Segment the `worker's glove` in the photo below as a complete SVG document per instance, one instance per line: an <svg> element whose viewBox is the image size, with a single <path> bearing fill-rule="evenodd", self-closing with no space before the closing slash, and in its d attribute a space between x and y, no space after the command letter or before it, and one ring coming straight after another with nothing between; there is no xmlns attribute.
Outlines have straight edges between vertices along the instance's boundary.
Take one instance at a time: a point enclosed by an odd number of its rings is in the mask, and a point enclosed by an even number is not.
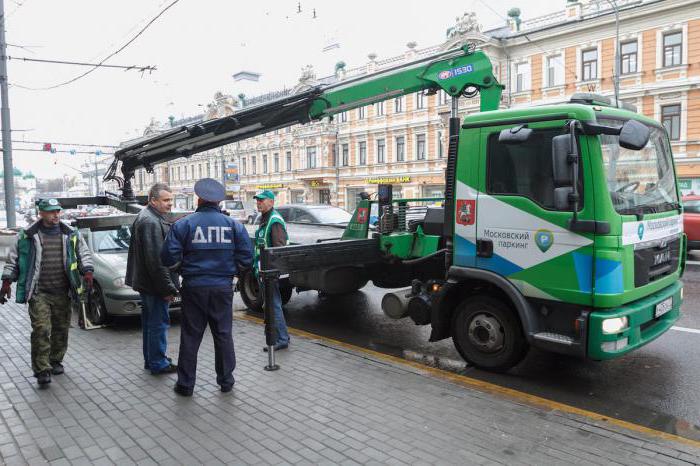
<svg viewBox="0 0 700 466"><path fill-rule="evenodd" d="M89 271L84 274L84 278L88 290L92 290L93 288L93 283L94 279L93 276L93 272Z"/></svg>
<svg viewBox="0 0 700 466"><path fill-rule="evenodd" d="M0 304L4 304L7 300L11 298L11 281L6 279L7 280L3 280L2 285L0 289Z"/></svg>

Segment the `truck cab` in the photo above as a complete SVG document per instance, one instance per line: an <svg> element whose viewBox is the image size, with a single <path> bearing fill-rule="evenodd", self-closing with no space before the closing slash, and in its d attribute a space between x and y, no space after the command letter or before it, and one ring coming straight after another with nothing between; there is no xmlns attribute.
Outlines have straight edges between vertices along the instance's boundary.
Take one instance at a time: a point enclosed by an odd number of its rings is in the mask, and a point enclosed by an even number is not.
<svg viewBox="0 0 700 466"><path fill-rule="evenodd" d="M469 361L490 369L509 368L522 358L527 345L598 360L617 357L647 343L665 332L678 319L682 296L682 275L686 248L681 210L670 143L663 126L628 109L615 108L605 97L576 95L568 104L476 113L466 117L461 127L455 175L453 257L446 285L433 311L433 341L451 333L458 351ZM649 136L638 147L630 148L631 127Z"/></svg>

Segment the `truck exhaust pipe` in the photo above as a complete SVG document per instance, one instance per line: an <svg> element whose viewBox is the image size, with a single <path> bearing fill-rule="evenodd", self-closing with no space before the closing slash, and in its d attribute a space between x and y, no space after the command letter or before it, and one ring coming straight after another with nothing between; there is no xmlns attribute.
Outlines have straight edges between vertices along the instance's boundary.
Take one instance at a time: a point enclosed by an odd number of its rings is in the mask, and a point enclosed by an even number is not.
<svg viewBox="0 0 700 466"><path fill-rule="evenodd" d="M408 315L408 303L410 299L410 295L412 288L410 287L394 292L385 294L382 300L381 307L386 316L392 319L402 319Z"/></svg>

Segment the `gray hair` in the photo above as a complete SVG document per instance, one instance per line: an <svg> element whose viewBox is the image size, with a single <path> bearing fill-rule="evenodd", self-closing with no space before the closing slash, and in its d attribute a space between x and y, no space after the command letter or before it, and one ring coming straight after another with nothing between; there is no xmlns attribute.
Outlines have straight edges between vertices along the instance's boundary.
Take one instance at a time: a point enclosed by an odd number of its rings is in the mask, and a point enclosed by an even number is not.
<svg viewBox="0 0 700 466"><path fill-rule="evenodd" d="M168 185L164 183L155 183L150 189L148 195L148 201L156 200L160 198L160 191L166 191L169 193L173 192Z"/></svg>

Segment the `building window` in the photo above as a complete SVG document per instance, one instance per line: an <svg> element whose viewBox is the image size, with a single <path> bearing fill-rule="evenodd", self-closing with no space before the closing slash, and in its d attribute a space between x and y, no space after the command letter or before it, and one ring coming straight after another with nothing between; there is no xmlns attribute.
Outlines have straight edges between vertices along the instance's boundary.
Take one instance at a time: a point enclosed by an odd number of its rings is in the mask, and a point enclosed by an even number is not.
<svg viewBox="0 0 700 466"><path fill-rule="evenodd" d="M682 32L679 31L663 35L663 66L668 67L680 65L682 64Z"/></svg>
<svg viewBox="0 0 700 466"><path fill-rule="evenodd" d="M242 167L241 165L241 170L243 175L247 175L247 160L246 158L242 158L241 161Z"/></svg>
<svg viewBox="0 0 700 466"><path fill-rule="evenodd" d="M267 154L263 154L262 158L263 162L263 173L267 174L268 172L268 158Z"/></svg>
<svg viewBox="0 0 700 466"><path fill-rule="evenodd" d="M306 164L307 168L316 168L316 147L314 146L312 147L307 147L306 152Z"/></svg>
<svg viewBox="0 0 700 466"><path fill-rule="evenodd" d="M521 92L525 91L529 89L530 73L530 67L529 63L520 63L515 65L515 92Z"/></svg>
<svg viewBox="0 0 700 466"><path fill-rule="evenodd" d="M419 134L416 138L416 160L426 160L426 138L425 134Z"/></svg>
<svg viewBox="0 0 700 466"><path fill-rule="evenodd" d="M661 120L669 135L670 139L675 141L680 140L681 112L681 108L680 104L676 104L672 105L661 106Z"/></svg>
<svg viewBox="0 0 700 466"><path fill-rule="evenodd" d="M179 165L177 168L177 176L178 180L182 180L181 172L181 168Z"/></svg>
<svg viewBox="0 0 700 466"><path fill-rule="evenodd" d="M378 102L375 104L376 116L383 116L384 114L384 101L380 101L382 102Z"/></svg>
<svg viewBox="0 0 700 466"><path fill-rule="evenodd" d="M251 159L252 170L252 174L255 175L257 174L257 163L256 156L253 156Z"/></svg>
<svg viewBox="0 0 700 466"><path fill-rule="evenodd" d="M437 135L438 151L438 158L443 158L444 156L443 138L443 134L440 130Z"/></svg>
<svg viewBox="0 0 700 466"><path fill-rule="evenodd" d="M191 165L191 170L190 175L191 173L191 178L194 179L195 177L195 166L193 165Z"/></svg>
<svg viewBox="0 0 700 466"><path fill-rule="evenodd" d="M582 71L583 81L594 80L598 78L597 70L598 50L596 49L591 49L582 51Z"/></svg>
<svg viewBox="0 0 700 466"><path fill-rule="evenodd" d="M361 165L366 165L367 163L367 148L366 143L367 142L363 141L358 143L358 160L359 160L358 164Z"/></svg>
<svg viewBox="0 0 700 466"><path fill-rule="evenodd" d="M564 76L563 69L562 55L554 55L547 58L546 70L547 86L550 87L558 86L564 84L563 79Z"/></svg>
<svg viewBox="0 0 700 466"><path fill-rule="evenodd" d="M366 107L362 106L358 108L358 119L361 120L365 118L365 108Z"/></svg>
<svg viewBox="0 0 700 466"><path fill-rule="evenodd" d="M377 163L384 163L386 162L385 155L385 139L378 139L377 142Z"/></svg>
<svg viewBox="0 0 700 466"><path fill-rule="evenodd" d="M291 126L287 126L285 129L285 133L291 133Z"/></svg>
<svg viewBox="0 0 700 466"><path fill-rule="evenodd" d="M202 177L202 165L200 164L198 164L198 176L201 180Z"/></svg>
<svg viewBox="0 0 700 466"><path fill-rule="evenodd" d="M286 154L286 170L288 171L292 171L292 155L291 151L287 151Z"/></svg>
<svg viewBox="0 0 700 466"><path fill-rule="evenodd" d="M396 138L396 160L397 162L401 162L405 161L405 138L402 136L400 136Z"/></svg>
<svg viewBox="0 0 700 466"><path fill-rule="evenodd" d="M394 99L394 111L395 113L399 113L403 112L404 102L403 97L398 97Z"/></svg>
<svg viewBox="0 0 700 466"><path fill-rule="evenodd" d="M174 167L170 167L170 182L174 181L175 179L175 174L174 176L175 171Z"/></svg>
<svg viewBox="0 0 700 466"><path fill-rule="evenodd" d="M280 171L279 158L279 153L274 153L273 164L273 168L275 173L279 172Z"/></svg>
<svg viewBox="0 0 700 466"><path fill-rule="evenodd" d="M349 145L347 144L342 144L342 165L344 166L348 166L349 164Z"/></svg>
<svg viewBox="0 0 700 466"><path fill-rule="evenodd" d="M438 91L438 105L445 105L447 104L449 99L449 95L443 90L442 89Z"/></svg>
<svg viewBox="0 0 700 466"><path fill-rule="evenodd" d="M207 177L211 177L211 166L210 161L207 161L206 164L206 169Z"/></svg>
<svg viewBox="0 0 700 466"><path fill-rule="evenodd" d="M621 58L621 74L625 74L636 73L638 69L637 67L638 45L636 39L635 41L627 42L621 44L621 50L620 54Z"/></svg>
<svg viewBox="0 0 700 466"><path fill-rule="evenodd" d="M418 109L423 109L425 106L424 98L424 94L421 92L419 92L415 94L415 101L416 103L415 108Z"/></svg>
<svg viewBox="0 0 700 466"><path fill-rule="evenodd" d="M347 112L345 111L340 113L339 118L341 123L346 123L347 121Z"/></svg>

